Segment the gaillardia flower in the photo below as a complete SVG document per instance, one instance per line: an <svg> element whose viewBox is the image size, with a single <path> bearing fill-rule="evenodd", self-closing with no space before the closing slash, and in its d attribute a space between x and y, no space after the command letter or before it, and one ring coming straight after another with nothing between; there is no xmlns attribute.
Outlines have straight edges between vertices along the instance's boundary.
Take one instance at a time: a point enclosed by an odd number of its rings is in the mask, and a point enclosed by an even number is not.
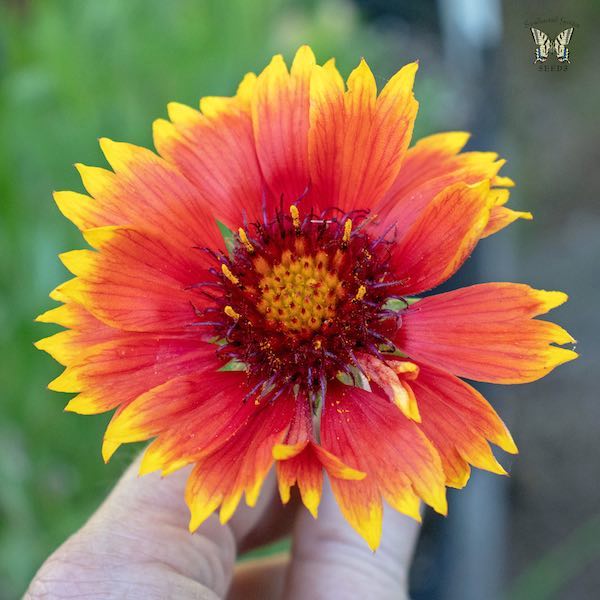
<svg viewBox="0 0 600 600"><path fill-rule="evenodd" d="M531 382L578 355L560 346L574 341L562 327L534 318L565 302L567 295L510 283L481 284L416 300L415 296L436 287L456 273L481 239L530 214L506 208L511 179L497 175L504 161L487 152L460 152L469 136L459 131L432 135L409 147L418 105L412 91L417 63L407 64L378 93L373 74L363 60L344 83L332 60L319 67L309 47L301 47L289 71L279 55L258 76L246 74L234 97L204 97L199 111L173 102L168 106L169 119L154 122L155 152L104 138L99 142L112 170L77 165L88 195L61 191L54 195L61 212L75 223L92 249L69 251L60 257L75 277L55 289L50 296L63 304L37 318L68 328L37 343L67 368L49 387L53 390L77 393L66 409L87 415L116 409L104 437L103 454L106 461L121 444L155 438L144 453L141 472L169 472L194 463L186 491L193 531L218 507L223 523L231 517L243 494L252 506L268 472L275 462L281 499L286 503L295 484L308 510L316 517L325 470L342 513L373 549L380 543L383 501L418 520L421 499L441 514L447 511L445 487L464 487L472 466L505 474L489 447L490 442L511 453L518 451L506 427L481 394L460 378L506 384Z"/></svg>

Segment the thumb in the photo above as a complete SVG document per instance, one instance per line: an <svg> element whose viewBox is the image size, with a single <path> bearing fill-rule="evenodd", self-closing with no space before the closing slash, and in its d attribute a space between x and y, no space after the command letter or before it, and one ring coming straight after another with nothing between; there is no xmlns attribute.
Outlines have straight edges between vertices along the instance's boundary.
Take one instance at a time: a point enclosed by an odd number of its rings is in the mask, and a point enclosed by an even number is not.
<svg viewBox="0 0 600 600"><path fill-rule="evenodd" d="M325 600L331 598L342 600L352 599L395 600L408 598L408 574L419 530L419 524L412 519L386 506L384 521L382 543L376 552L372 552L362 538L352 530L339 511L329 483L325 482L317 521L305 511L301 511L296 524L291 566L287 582L287 591L284 597L288 600Z"/></svg>
<svg viewBox="0 0 600 600"><path fill-rule="evenodd" d="M230 584L238 546L265 516L276 487L272 479L267 480L257 506L253 510L241 505L227 526L220 525L218 517L213 515L192 535L188 530L189 513L184 501L184 491L189 469L183 469L165 478L156 473L141 477L137 476L139 459L126 472L106 500L90 520L49 558L36 575L25 597L29 599L47 597L138 598L202 598L214 600L224 597Z"/></svg>

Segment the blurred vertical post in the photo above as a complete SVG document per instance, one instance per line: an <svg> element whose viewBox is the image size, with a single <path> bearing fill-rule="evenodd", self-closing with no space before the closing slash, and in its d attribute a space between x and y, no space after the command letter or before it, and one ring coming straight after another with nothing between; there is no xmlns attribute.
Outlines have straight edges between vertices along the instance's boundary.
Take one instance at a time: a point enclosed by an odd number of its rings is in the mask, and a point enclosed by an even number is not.
<svg viewBox="0 0 600 600"><path fill-rule="evenodd" d="M501 597L505 579L507 515L507 482L502 478L475 470L467 488L455 497L447 525L444 556L444 571L440 585L440 598L444 600L496 600ZM499 0L438 0L445 61L449 78L459 90L461 99L471 99L463 109L465 126L475 133L473 145L478 149L495 147L501 116L497 61L502 31L501 5ZM511 264L490 265L490 256L510 257L509 248L510 242L504 240L503 252L488 253L484 247L478 251L470 266L479 273L493 269L495 276L506 276ZM486 396L490 397L492 390L485 390Z"/></svg>

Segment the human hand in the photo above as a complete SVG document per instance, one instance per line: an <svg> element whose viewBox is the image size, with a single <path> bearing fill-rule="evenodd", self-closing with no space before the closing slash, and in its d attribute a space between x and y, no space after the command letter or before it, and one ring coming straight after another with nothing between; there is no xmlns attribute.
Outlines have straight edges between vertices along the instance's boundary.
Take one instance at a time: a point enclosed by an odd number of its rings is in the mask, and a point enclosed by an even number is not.
<svg viewBox="0 0 600 600"><path fill-rule="evenodd" d="M138 477L138 460L127 471L102 505L86 524L49 557L34 578L25 596L26 600L75 598L130 599L267 600L283 598L287 600L407 599L408 573L419 524L393 510L386 510L381 547L374 554L342 517L328 486L324 486L319 518L315 521L307 511L283 506L277 497L274 477L268 478L256 508L240 507L228 525L221 525L214 514L192 535L188 530L188 511L183 498L188 469L184 469L165 478L155 474ZM293 545L291 556L274 557L235 564L237 554L274 540L293 527Z"/></svg>

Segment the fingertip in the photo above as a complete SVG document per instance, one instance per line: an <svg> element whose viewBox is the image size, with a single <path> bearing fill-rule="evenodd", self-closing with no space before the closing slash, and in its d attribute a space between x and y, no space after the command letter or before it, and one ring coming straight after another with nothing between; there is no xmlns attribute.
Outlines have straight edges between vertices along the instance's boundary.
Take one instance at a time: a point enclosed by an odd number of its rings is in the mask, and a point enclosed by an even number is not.
<svg viewBox="0 0 600 600"><path fill-rule="evenodd" d="M297 518L292 557L285 597L290 600L305 600L316 597L374 597L384 600L401 597L406 594L409 569L420 526L415 519L399 513L385 504L381 542L375 552L373 544L368 544L348 523L341 514L327 480L324 484L318 519L314 520L307 511L301 511Z"/></svg>

